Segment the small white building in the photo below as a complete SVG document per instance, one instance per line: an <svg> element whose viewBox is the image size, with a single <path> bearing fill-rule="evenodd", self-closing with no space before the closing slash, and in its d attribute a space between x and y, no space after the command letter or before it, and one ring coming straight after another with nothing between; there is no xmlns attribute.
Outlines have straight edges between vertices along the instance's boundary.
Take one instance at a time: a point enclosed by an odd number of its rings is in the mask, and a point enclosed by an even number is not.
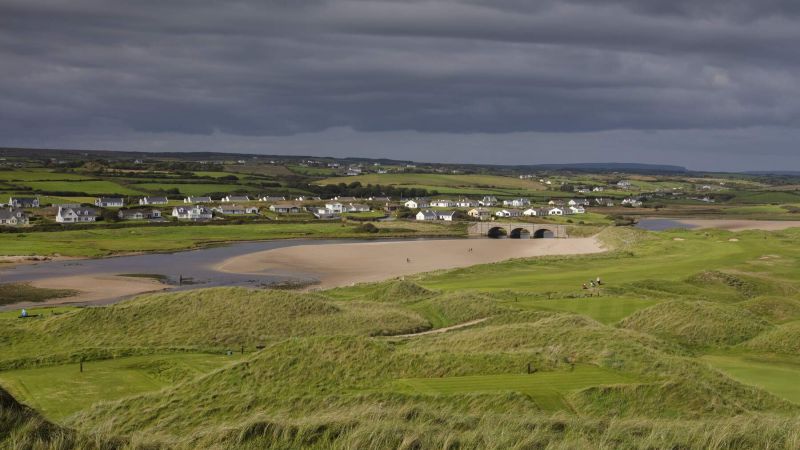
<svg viewBox="0 0 800 450"><path fill-rule="evenodd" d="M478 201L466 198L461 198L456 201L456 206L460 208L471 208L478 207L479 205Z"/></svg>
<svg viewBox="0 0 800 450"><path fill-rule="evenodd" d="M80 223L95 222L97 218L97 212L93 208L79 207L59 207L56 216L56 223Z"/></svg>
<svg viewBox="0 0 800 450"><path fill-rule="evenodd" d="M186 204L210 203L212 202L212 198L205 196L191 196L184 198L183 202Z"/></svg>
<svg viewBox="0 0 800 450"><path fill-rule="evenodd" d="M133 209L124 209L118 211L118 218L122 220L134 220L157 219L161 219L161 211L157 209L139 208Z"/></svg>
<svg viewBox="0 0 800 450"><path fill-rule="evenodd" d="M522 211L521 211L517 209L503 209L498 211L494 214L498 217L518 217L522 216Z"/></svg>
<svg viewBox="0 0 800 450"><path fill-rule="evenodd" d="M429 201L425 199L412 199L414 200L409 200L404 203L404 206L410 209L414 209L429 208L431 205Z"/></svg>
<svg viewBox="0 0 800 450"><path fill-rule="evenodd" d="M94 201L95 206L102 207L124 207L124 198L100 197L102 198L98 198Z"/></svg>
<svg viewBox="0 0 800 450"><path fill-rule="evenodd" d="M433 211L429 210L425 210L423 211L419 211L416 215L416 220L421 221L432 221L437 219L437 213Z"/></svg>
<svg viewBox="0 0 800 450"><path fill-rule="evenodd" d="M481 206L488 207L496 205L498 201L496 197L494 196L485 196L480 200L478 202L479 206Z"/></svg>
<svg viewBox="0 0 800 450"><path fill-rule="evenodd" d="M530 206L531 203L529 199L525 198L515 198L517 199L505 200L503 202L503 206L516 208L520 208Z"/></svg>
<svg viewBox="0 0 800 450"><path fill-rule="evenodd" d="M467 212L467 215L471 217L476 218L480 220L488 220L491 216L491 211L485 208L473 208Z"/></svg>
<svg viewBox="0 0 800 450"><path fill-rule="evenodd" d="M7 207L9 208L0 209L0 225L11 226L21 226L29 224L29 219L27 215L23 210L11 207Z"/></svg>
<svg viewBox="0 0 800 450"><path fill-rule="evenodd" d="M282 196L262 196L257 200L264 202L268 202L273 203L278 202L282 202L286 201L286 198Z"/></svg>
<svg viewBox="0 0 800 450"><path fill-rule="evenodd" d="M584 214L586 211L584 207L585 206L579 205L577 206L570 206L569 208L571 213L574 214Z"/></svg>
<svg viewBox="0 0 800 450"><path fill-rule="evenodd" d="M144 197L138 200L139 205L165 205L168 203L168 199L165 197Z"/></svg>
<svg viewBox="0 0 800 450"><path fill-rule="evenodd" d="M457 212L455 211L450 211L446 212L439 212L438 214L438 218L439 220L448 221L453 221L457 216Z"/></svg>
<svg viewBox="0 0 800 450"><path fill-rule="evenodd" d="M269 206L270 211L277 213L284 214L290 214L301 213L302 209L299 204L293 203L277 203Z"/></svg>
<svg viewBox="0 0 800 450"><path fill-rule="evenodd" d="M453 201L448 199L439 199L432 201L430 204L431 207L450 208L455 207L457 203Z"/></svg>
<svg viewBox="0 0 800 450"><path fill-rule="evenodd" d="M249 196L245 195L228 195L222 198L222 202L228 203L237 202L246 202L250 201L250 200Z"/></svg>
<svg viewBox="0 0 800 450"><path fill-rule="evenodd" d="M559 207L553 207L548 210L548 215L561 216L565 215L564 214L564 209L563 209Z"/></svg>
<svg viewBox="0 0 800 450"><path fill-rule="evenodd" d="M172 216L177 218L180 220L209 220L213 218L213 213L208 207L197 205L185 207L173 207Z"/></svg>

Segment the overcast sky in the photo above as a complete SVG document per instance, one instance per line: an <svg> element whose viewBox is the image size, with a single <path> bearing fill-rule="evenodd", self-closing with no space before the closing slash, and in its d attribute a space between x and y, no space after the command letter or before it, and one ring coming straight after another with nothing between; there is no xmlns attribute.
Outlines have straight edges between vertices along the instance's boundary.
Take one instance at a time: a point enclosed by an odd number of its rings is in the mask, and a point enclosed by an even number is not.
<svg viewBox="0 0 800 450"><path fill-rule="evenodd" d="M800 169L800 2L796 0L260 0L0 0L0 146L159 151L228 151L282 154L384 157L428 161L518 164L577 162L635 162L668 163L709 170Z"/></svg>

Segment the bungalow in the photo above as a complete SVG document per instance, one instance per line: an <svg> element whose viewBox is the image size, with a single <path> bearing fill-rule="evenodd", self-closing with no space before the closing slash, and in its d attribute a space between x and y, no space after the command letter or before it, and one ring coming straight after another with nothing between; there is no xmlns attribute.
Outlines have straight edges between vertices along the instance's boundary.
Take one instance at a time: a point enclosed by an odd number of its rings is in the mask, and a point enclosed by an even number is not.
<svg viewBox="0 0 800 450"><path fill-rule="evenodd" d="M97 212L93 208L79 207L59 207L56 216L56 223L72 223L91 222L95 222L97 218Z"/></svg>
<svg viewBox="0 0 800 450"><path fill-rule="evenodd" d="M473 208L467 212L467 215L471 217L476 218L480 220L488 220L491 215L491 211L487 209L483 208Z"/></svg>
<svg viewBox="0 0 800 450"><path fill-rule="evenodd" d="M404 206L410 209L416 209L427 208L431 206L430 202L426 199L416 199L412 200L409 200L404 203Z"/></svg>
<svg viewBox="0 0 800 450"><path fill-rule="evenodd" d="M8 206L19 208L37 208L41 205L38 197L10 197L9 200Z"/></svg>
<svg viewBox="0 0 800 450"><path fill-rule="evenodd" d="M311 208L310 210L317 219L324 220L332 220L340 218L339 214L334 213L324 208Z"/></svg>
<svg viewBox="0 0 800 450"><path fill-rule="evenodd" d="M246 195L228 195L222 198L222 202L228 203L235 202L246 202L250 201L250 198Z"/></svg>
<svg viewBox="0 0 800 450"><path fill-rule="evenodd" d="M529 199L525 198L516 198L518 199L504 200L503 202L503 206L510 207L518 208L528 206L530 206L531 203Z"/></svg>
<svg viewBox="0 0 800 450"><path fill-rule="evenodd" d="M257 207L251 206L224 205L223 205L211 209L214 211L226 215L237 215L254 214L258 214L259 210Z"/></svg>
<svg viewBox="0 0 800 450"><path fill-rule="evenodd" d="M211 198L206 196L200 197L198 197L190 196L185 198L183 202L186 204L209 203L213 202Z"/></svg>
<svg viewBox="0 0 800 450"><path fill-rule="evenodd" d="M368 198L369 201L376 202L381 202L386 203L391 201L390 197L386 196L372 196Z"/></svg>
<svg viewBox="0 0 800 450"><path fill-rule="evenodd" d="M423 211L419 211L416 215L416 220L421 221L431 221L436 220L438 216L437 216L436 212L429 210L425 210Z"/></svg>
<svg viewBox="0 0 800 450"><path fill-rule="evenodd" d="M144 197L141 199L139 199L139 205L165 205L168 203L168 199L165 197Z"/></svg>
<svg viewBox="0 0 800 450"><path fill-rule="evenodd" d="M438 219L445 221L453 221L457 216L458 212L456 211L450 211L448 212L442 212L438 213Z"/></svg>
<svg viewBox="0 0 800 450"><path fill-rule="evenodd" d="M299 196L295 198L295 201L301 202L308 201L319 201L322 199L321 198L317 196L313 197L309 196Z"/></svg>
<svg viewBox="0 0 800 450"><path fill-rule="evenodd" d="M546 216L546 209L538 208L529 208L523 211L523 216L543 216L542 212L545 212L544 216L545 214Z"/></svg>
<svg viewBox="0 0 800 450"><path fill-rule="evenodd" d="M456 201L456 205L457 207L466 208L470 208L477 207L480 205L477 201L466 198L461 198Z"/></svg>
<svg viewBox="0 0 800 450"><path fill-rule="evenodd" d="M570 206L569 209L572 214L584 214L586 211L584 207L584 206L579 205L577 206Z"/></svg>
<svg viewBox="0 0 800 450"><path fill-rule="evenodd" d="M555 199L551 199L548 203L549 206L553 206L562 207L566 206L566 204L563 200Z"/></svg>
<svg viewBox="0 0 800 450"><path fill-rule="evenodd" d="M182 207L177 207L173 208L172 215L174 217L185 220L208 220L212 219L213 215L212 211L208 208L204 206L194 205L196 206Z"/></svg>
<svg viewBox="0 0 800 450"><path fill-rule="evenodd" d="M122 220L134 220L157 219L161 219L161 211L157 209L138 208L134 209L123 209L118 211L118 218Z"/></svg>
<svg viewBox="0 0 800 450"><path fill-rule="evenodd" d="M548 210L548 215L551 215L560 216L564 215L564 209L563 209L559 207L553 207Z"/></svg>
<svg viewBox="0 0 800 450"><path fill-rule="evenodd" d="M627 198L622 200L621 204L624 206L631 207L641 207L643 204L643 202L637 199L631 198Z"/></svg>
<svg viewBox="0 0 800 450"><path fill-rule="evenodd" d="M102 197L95 200L94 205L100 207L124 207L124 198L118 198Z"/></svg>
<svg viewBox="0 0 800 450"><path fill-rule="evenodd" d="M369 212L371 209L368 205L362 204L353 203L349 203L349 204L343 207L343 212Z"/></svg>
<svg viewBox="0 0 800 450"><path fill-rule="evenodd" d="M302 210L298 204L289 202L279 203L273 204L269 206L270 211L277 213L283 214L296 213L300 213Z"/></svg>
<svg viewBox="0 0 800 450"><path fill-rule="evenodd" d="M631 187L632 185L630 181L626 180L622 180L617 183L616 184L616 185L618 188L627 189Z"/></svg>
<svg viewBox="0 0 800 450"><path fill-rule="evenodd" d="M567 204L567 206L589 206L591 202L587 199L571 199Z"/></svg>
<svg viewBox="0 0 800 450"><path fill-rule="evenodd" d="M494 214L498 217L519 217L522 215L522 211L518 209L505 209L498 211Z"/></svg>
<svg viewBox="0 0 800 450"><path fill-rule="evenodd" d="M266 202L274 203L278 202L282 202L286 201L286 198L282 196L262 196L258 198L259 201Z"/></svg>
<svg viewBox="0 0 800 450"><path fill-rule="evenodd" d="M592 189L593 192L603 192L604 190L605 189L601 186L597 186Z"/></svg>
<svg viewBox="0 0 800 450"><path fill-rule="evenodd" d="M485 196L478 202L480 207L481 206L487 207L496 205L498 201L496 197L494 196Z"/></svg>
<svg viewBox="0 0 800 450"><path fill-rule="evenodd" d="M334 199L340 202L351 202L358 201L359 199L355 197L349 196L335 196Z"/></svg>
<svg viewBox="0 0 800 450"><path fill-rule="evenodd" d="M29 219L26 213L23 210L11 207L3 209L0 209L0 225L10 226L14 226L29 225Z"/></svg>
<svg viewBox="0 0 800 450"><path fill-rule="evenodd" d="M431 207L450 208L451 208L457 205L454 201L447 199L439 199L432 201L430 204Z"/></svg>

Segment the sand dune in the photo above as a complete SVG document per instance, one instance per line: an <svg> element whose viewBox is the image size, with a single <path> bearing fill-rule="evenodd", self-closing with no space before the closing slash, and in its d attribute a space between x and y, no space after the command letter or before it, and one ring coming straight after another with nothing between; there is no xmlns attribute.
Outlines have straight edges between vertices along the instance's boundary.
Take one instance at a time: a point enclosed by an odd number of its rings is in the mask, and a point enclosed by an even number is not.
<svg viewBox="0 0 800 450"><path fill-rule="evenodd" d="M223 272L262 275L267 274L314 278L321 282L315 288L328 288L362 282L379 281L405 275L502 261L507 259L550 255L569 255L594 253L605 251L595 238L576 238L572 239L531 239L527 240L507 239L464 239L376 242L296 246L265 251L230 258L217 265L215 269Z"/></svg>
<svg viewBox="0 0 800 450"><path fill-rule="evenodd" d="M783 230L789 228L800 227L800 221L755 220L737 219L672 219L680 222L700 228L713 228L732 231L759 230L770 231Z"/></svg>
<svg viewBox="0 0 800 450"><path fill-rule="evenodd" d="M93 274L91 275L84 275L56 277L33 281L29 284L35 287L59 289L71 289L79 292L76 296L52 299L48 301L36 303L25 303L15 304L13 308L62 304L101 304L116 301L122 298L139 294L167 289L169 287L154 279L144 278L127 277L108 274Z"/></svg>

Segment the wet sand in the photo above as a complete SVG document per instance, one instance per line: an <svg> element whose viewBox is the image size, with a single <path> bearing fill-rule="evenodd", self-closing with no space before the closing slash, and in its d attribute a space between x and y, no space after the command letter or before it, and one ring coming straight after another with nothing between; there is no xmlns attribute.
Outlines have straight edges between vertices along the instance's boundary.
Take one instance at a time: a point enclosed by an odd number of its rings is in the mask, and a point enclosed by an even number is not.
<svg viewBox="0 0 800 450"><path fill-rule="evenodd" d="M796 227L800 227L800 221L755 220L739 219L671 219L698 228L713 228L732 231L758 230L769 231L777 231Z"/></svg>
<svg viewBox="0 0 800 450"><path fill-rule="evenodd" d="M550 255L572 255L597 253L605 250L595 238L572 238L568 239L530 239L526 240L508 239L466 239L355 243L316 245L303 245L257 252L230 258L215 266L216 270L232 273L259 275L268 274L315 278L321 282L313 288L321 289L350 285L355 283L380 281L406 275L497 262L510 259Z"/></svg>
<svg viewBox="0 0 800 450"><path fill-rule="evenodd" d="M37 307L59 305L72 305L101 304L111 299L116 300L144 293L160 291L169 287L154 279L118 276L114 275L92 274L94 275L81 275L49 278L30 282L32 286L41 288L68 289L77 291L76 296L56 298L40 302L27 302L8 305L14 309L24 307Z"/></svg>

